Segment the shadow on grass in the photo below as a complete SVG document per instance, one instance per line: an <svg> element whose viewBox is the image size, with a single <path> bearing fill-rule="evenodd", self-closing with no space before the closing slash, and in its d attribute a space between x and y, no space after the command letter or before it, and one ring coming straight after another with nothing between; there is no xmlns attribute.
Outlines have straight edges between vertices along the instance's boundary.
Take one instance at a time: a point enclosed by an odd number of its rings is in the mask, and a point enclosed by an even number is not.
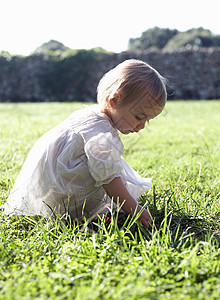
<svg viewBox="0 0 220 300"><path fill-rule="evenodd" d="M55 239L66 232L70 238L78 234L82 234L86 237L90 234L97 234L105 240L106 236L117 235L119 240L125 237L129 240L138 242L143 241L151 241L157 233L157 238L175 248L181 248L183 245L189 247L200 241L208 242L212 239L217 248L220 244L220 213L208 219L199 216L195 217L185 213L183 210L172 208L168 208L168 201L159 209L158 209L155 202L147 207L151 214L153 222L152 227L149 229L144 228L135 218L125 214L124 212L111 211L103 217L97 217L89 222L86 219L82 222L73 221L69 215L67 214L61 217L57 216L52 220L48 220L40 216L31 217L17 216L12 216L7 218L7 223L14 235L19 236L24 238L32 232L33 233L44 227L44 230L48 231Z"/></svg>
<svg viewBox="0 0 220 300"><path fill-rule="evenodd" d="M160 209L150 206L149 208L153 221L152 229L147 229L124 213L109 213L102 219L101 224L97 222L93 221L87 226L95 232L97 232L104 226L110 232L123 230L127 230L127 234L131 239L135 238L138 242L143 239L150 241L155 233L157 231L162 238L166 236L172 246L176 248L180 246L181 243L189 246L199 241L205 241L212 239L216 244L220 244L220 228L219 215L214 216L213 218L208 220L201 217L194 217L187 214L180 210L171 209L167 209L166 205Z"/></svg>

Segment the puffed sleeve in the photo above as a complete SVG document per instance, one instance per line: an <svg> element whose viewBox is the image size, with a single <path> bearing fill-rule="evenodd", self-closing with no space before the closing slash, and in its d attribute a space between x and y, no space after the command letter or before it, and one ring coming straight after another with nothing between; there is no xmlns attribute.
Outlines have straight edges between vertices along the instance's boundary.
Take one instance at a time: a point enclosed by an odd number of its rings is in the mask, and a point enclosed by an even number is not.
<svg viewBox="0 0 220 300"><path fill-rule="evenodd" d="M98 187L102 185L110 182L116 177L121 177L120 173L122 172L122 168L121 155L123 151L123 145L120 139L114 136L109 132L107 133L100 133L97 135L90 138L85 144L85 151L88 161L88 166L90 173L96 182L95 186Z"/></svg>

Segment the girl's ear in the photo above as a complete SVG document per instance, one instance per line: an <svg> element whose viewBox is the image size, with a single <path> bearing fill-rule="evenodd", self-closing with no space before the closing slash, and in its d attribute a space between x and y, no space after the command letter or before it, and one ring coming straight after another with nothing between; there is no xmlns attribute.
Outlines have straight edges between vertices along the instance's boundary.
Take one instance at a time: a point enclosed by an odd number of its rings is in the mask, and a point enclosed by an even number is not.
<svg viewBox="0 0 220 300"><path fill-rule="evenodd" d="M114 95L109 101L111 108L115 109L118 104L119 100L119 99L118 95Z"/></svg>

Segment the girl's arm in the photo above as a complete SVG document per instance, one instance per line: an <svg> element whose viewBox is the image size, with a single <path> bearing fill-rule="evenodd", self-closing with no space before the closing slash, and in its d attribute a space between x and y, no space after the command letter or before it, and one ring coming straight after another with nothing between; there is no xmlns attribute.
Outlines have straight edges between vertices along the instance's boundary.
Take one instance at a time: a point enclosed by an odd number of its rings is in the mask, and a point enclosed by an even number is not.
<svg viewBox="0 0 220 300"><path fill-rule="evenodd" d="M110 198L112 198L116 204L118 200L120 207L122 204L122 208L125 213L132 215L134 215L134 214L136 210L136 214L138 214L142 208L135 200L130 194L127 190L121 178L119 177L115 177L110 183L102 185ZM150 216L147 210L145 208L138 219L138 220L141 224L148 228L151 225L152 221Z"/></svg>

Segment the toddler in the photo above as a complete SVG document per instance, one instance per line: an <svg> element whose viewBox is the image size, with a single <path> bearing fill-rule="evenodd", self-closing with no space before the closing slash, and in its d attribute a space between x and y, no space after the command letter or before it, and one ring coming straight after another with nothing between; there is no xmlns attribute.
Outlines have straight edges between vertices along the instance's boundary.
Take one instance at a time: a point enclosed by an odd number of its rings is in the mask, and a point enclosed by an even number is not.
<svg viewBox="0 0 220 300"><path fill-rule="evenodd" d="M97 98L98 104L88 106L71 114L66 120L42 136L36 143L31 150L20 172L4 208L6 214L39 215L50 217L55 213L61 215L67 213L74 219L88 218L97 214L102 215L106 212L112 201L120 205L123 211L128 214L133 215L142 211L138 219L143 226L149 227L151 223L151 218L147 210L142 208L137 201L143 193L151 188L151 179L142 177L128 165L122 157L123 146L118 133L127 134L138 132L145 127L145 123L154 118L163 110L166 100L166 81L157 71L143 61L131 59L123 62L105 74L99 83L97 90Z"/></svg>

